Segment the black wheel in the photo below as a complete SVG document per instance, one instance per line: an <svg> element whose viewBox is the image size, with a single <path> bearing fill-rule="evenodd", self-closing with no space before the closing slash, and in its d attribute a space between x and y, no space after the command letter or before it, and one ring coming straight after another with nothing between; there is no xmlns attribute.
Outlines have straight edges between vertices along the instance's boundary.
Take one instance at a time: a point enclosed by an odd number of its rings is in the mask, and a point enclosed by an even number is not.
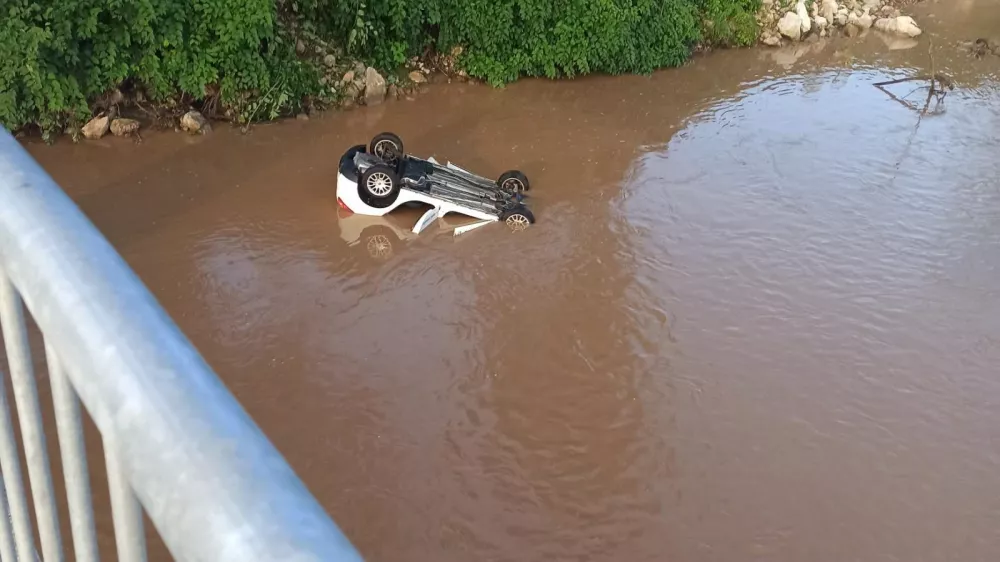
<svg viewBox="0 0 1000 562"><path fill-rule="evenodd" d="M501 215L500 220L513 230L519 231L525 229L531 224L535 223L535 218L532 212L526 206L519 205L505 211Z"/></svg>
<svg viewBox="0 0 1000 562"><path fill-rule="evenodd" d="M396 165L404 155L404 148L402 140L395 134L389 132L385 132L377 135L370 141L369 152L373 155L379 158L388 164L392 165Z"/></svg>
<svg viewBox="0 0 1000 562"><path fill-rule="evenodd" d="M517 170L510 170L502 174L496 182L498 187L503 191L509 193L522 193L528 191L530 187L529 181L525 174Z"/></svg>
<svg viewBox="0 0 1000 562"><path fill-rule="evenodd" d="M363 202L375 208L384 208L393 204L399 195L400 187L400 181L394 169L389 166L381 164L366 169L361 175L358 185L359 194Z"/></svg>

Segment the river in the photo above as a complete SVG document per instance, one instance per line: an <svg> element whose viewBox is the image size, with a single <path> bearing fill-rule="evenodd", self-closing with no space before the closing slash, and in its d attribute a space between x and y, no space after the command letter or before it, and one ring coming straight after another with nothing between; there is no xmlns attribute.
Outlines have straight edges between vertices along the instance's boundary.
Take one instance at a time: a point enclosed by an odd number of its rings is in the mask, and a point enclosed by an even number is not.
<svg viewBox="0 0 1000 562"><path fill-rule="evenodd" d="M140 145L122 139L28 147L129 262L369 561L894 561L993 560L1000 549L1000 382L995 378L1000 359L1000 56L974 60L955 45L1000 29L1000 1L921 4L913 10L926 33L915 48L876 35L783 49L718 52L652 76L592 77L569 81L524 80L501 90L468 84L437 85L414 100L258 127L246 137L221 125L213 135L148 134ZM446 158L490 177L513 166L531 177L536 226L519 233L495 224L456 238L435 228L417 237L394 237L416 219L409 211L381 222L339 212L334 195L337 162L343 150L386 129L400 134L413 154ZM922 117L871 84L931 70L956 79L941 109ZM96 496L101 511L107 504L96 436L90 433ZM103 556L112 560L109 518L101 518ZM385 235L391 246L369 254L373 234ZM892 89L900 98L919 84L903 83ZM163 560L162 546L154 542L151 560Z"/></svg>

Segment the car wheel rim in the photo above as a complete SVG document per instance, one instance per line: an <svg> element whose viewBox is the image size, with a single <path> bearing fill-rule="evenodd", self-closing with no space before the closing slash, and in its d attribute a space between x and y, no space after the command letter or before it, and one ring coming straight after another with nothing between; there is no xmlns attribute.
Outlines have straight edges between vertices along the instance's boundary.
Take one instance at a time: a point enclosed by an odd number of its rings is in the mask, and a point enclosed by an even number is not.
<svg viewBox="0 0 1000 562"><path fill-rule="evenodd" d="M385 235L375 235L370 238L367 244L367 248L370 255L374 258L385 258L391 256L392 252L392 247L391 243Z"/></svg>
<svg viewBox="0 0 1000 562"><path fill-rule="evenodd" d="M522 214L513 214L508 216L505 222L510 227L515 230L524 230L529 226L530 222L526 216Z"/></svg>
<svg viewBox="0 0 1000 562"><path fill-rule="evenodd" d="M519 179L513 178L508 178L503 182L501 187L505 190L511 192L524 192L524 185Z"/></svg>
<svg viewBox="0 0 1000 562"><path fill-rule="evenodd" d="M381 140L376 143L374 152L376 156L383 160L388 162L395 161L398 148L394 142L390 140Z"/></svg>
<svg viewBox="0 0 1000 562"><path fill-rule="evenodd" d="M386 196L392 191L392 181L388 174L381 172L376 172L371 174L370 174L367 180L367 189L373 196L382 197Z"/></svg>

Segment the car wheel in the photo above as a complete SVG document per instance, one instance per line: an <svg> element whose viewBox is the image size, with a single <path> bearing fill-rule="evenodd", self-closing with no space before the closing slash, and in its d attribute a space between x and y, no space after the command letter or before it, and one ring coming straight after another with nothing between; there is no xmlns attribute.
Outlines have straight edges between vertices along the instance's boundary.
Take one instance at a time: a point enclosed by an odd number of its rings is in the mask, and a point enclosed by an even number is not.
<svg viewBox="0 0 1000 562"><path fill-rule="evenodd" d="M395 171L387 165L379 164L366 169L361 175L358 187L360 197L365 204L377 208L385 208L394 203L398 197L400 189L400 181Z"/></svg>
<svg viewBox="0 0 1000 562"><path fill-rule="evenodd" d="M369 148L369 152L386 163L394 166L400 161L404 154L404 148L402 140L395 134L389 132L385 132L375 136L371 141Z"/></svg>
<svg viewBox="0 0 1000 562"><path fill-rule="evenodd" d="M527 177L521 172L517 170L510 170L502 174L496 182L498 187L503 191L507 193L522 193L530 190L530 185Z"/></svg>
<svg viewBox="0 0 1000 562"><path fill-rule="evenodd" d="M536 221L533 214L526 206L519 205L503 212L500 218L508 227L515 231L520 231L525 229Z"/></svg>

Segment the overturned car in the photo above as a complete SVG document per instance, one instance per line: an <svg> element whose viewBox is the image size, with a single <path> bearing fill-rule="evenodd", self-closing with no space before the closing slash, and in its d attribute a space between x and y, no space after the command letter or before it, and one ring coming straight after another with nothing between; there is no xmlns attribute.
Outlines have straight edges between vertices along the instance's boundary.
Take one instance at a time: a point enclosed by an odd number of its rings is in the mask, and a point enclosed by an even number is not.
<svg viewBox="0 0 1000 562"><path fill-rule="evenodd" d="M338 205L352 212L380 217L405 204L427 204L432 208L422 215L412 230L418 234L436 219L450 213L464 214L482 221L456 230L456 235L499 220L515 230L522 230L535 222L534 216L525 204L526 193L530 188L528 178L520 171L510 170L494 180L479 176L449 163L442 165L432 158L425 160L405 153L402 140L394 133L383 133L374 137L369 144L351 147L340 159L337 187Z"/></svg>

